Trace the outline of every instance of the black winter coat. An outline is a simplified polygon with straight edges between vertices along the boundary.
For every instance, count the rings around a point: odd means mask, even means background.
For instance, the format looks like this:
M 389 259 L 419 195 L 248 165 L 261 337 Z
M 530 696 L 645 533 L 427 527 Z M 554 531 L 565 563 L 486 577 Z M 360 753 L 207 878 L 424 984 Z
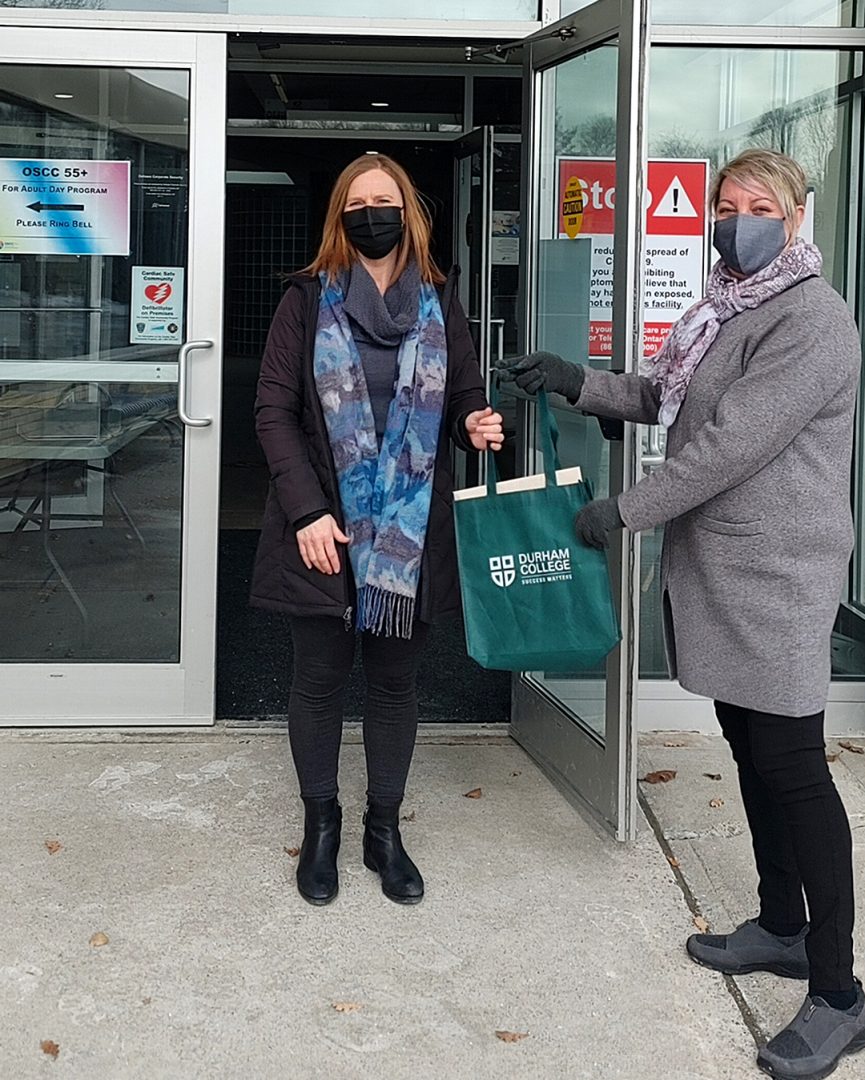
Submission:
M 271 480 L 253 574 L 251 604 L 296 615 L 332 615 L 350 619 L 354 601 L 354 586 L 346 547 L 338 545 L 341 571 L 331 576 L 305 567 L 296 540 L 295 524 L 326 507 L 344 529 L 335 467 L 313 373 L 313 354 L 319 307 L 320 283 L 307 275 L 294 275 L 274 317 L 263 358 L 255 407 L 256 429 L 270 469 Z M 467 413 L 487 407 L 482 377 L 464 313 L 454 290 L 458 271 L 453 269 L 441 294 L 447 341 L 447 373 L 443 415 L 434 474 L 432 501 L 419 582 L 418 617 L 426 623 L 458 610 L 460 603 L 452 508 L 453 498 L 450 439 L 463 449 L 473 451 L 463 426 Z

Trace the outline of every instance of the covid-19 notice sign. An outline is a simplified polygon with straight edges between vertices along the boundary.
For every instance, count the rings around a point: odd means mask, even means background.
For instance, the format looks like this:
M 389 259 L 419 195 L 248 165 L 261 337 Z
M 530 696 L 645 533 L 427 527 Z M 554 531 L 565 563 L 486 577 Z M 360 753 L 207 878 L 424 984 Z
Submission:
M 125 161 L 51 159 L 0 159 L 0 254 L 115 255 L 128 255 L 130 250 L 130 163 Z
M 656 159 L 648 162 L 647 187 L 647 213 L 644 255 L 644 355 L 649 358 L 659 350 L 673 322 L 703 295 L 707 265 L 707 197 L 710 164 L 704 160 Z M 558 237 L 564 240 L 580 236 L 592 238 L 592 277 L 590 289 L 590 332 L 589 355 L 594 358 L 611 357 L 615 191 L 615 163 L 614 159 L 559 157 L 558 162 Z

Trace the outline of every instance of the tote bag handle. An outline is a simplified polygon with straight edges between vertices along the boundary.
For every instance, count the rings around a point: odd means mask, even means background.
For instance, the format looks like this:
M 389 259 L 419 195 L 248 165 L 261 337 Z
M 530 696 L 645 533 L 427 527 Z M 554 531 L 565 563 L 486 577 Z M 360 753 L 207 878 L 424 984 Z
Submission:
M 542 386 L 537 392 L 537 416 L 541 439 L 541 445 L 544 457 L 544 470 L 547 486 L 557 486 L 556 472 L 560 467 L 558 449 L 559 431 L 555 418 L 552 413 L 546 391 Z M 495 452 L 487 450 L 486 454 L 487 460 L 487 496 L 498 496 L 496 485 L 499 478 L 495 458 Z M 501 397 L 499 378 L 494 378 L 491 383 L 490 404 L 494 410 L 498 407 Z

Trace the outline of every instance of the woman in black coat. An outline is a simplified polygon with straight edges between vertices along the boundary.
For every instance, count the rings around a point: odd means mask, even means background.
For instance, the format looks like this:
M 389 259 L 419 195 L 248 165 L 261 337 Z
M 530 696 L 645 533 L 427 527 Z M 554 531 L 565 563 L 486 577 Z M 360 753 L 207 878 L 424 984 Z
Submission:
M 401 844 L 398 821 L 417 729 L 416 673 L 430 622 L 460 607 L 452 513 L 451 441 L 464 450 L 500 449 L 503 439 L 501 417 L 490 409 L 464 314 L 455 291 L 455 271 L 445 280 L 429 254 L 430 221 L 402 167 L 383 155 L 365 155 L 347 166 L 333 188 L 318 256 L 307 270 L 293 277 L 273 320 L 262 364 L 255 410 L 257 432 L 269 465 L 271 482 L 253 578 L 252 604 L 289 613 L 294 647 L 294 673 L 289 705 L 289 736 L 305 809 L 305 832 L 297 869 L 298 890 L 311 904 L 328 904 L 338 892 L 337 856 L 341 826 L 337 776 L 345 692 L 354 657 L 356 637 L 361 637 L 366 684 L 364 734 L 368 779 L 363 849 L 365 866 L 380 874 L 384 894 L 398 903 L 417 903 L 423 898 L 423 879 Z

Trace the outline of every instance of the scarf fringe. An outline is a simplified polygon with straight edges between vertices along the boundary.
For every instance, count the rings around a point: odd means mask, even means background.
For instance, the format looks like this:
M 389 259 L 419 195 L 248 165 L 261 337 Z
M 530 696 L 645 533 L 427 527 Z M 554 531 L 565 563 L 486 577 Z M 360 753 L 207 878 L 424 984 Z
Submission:
M 388 591 L 378 586 L 367 585 L 358 590 L 357 599 L 357 628 L 359 632 L 367 630 L 378 635 L 408 639 L 412 637 L 415 607 L 415 598 Z

